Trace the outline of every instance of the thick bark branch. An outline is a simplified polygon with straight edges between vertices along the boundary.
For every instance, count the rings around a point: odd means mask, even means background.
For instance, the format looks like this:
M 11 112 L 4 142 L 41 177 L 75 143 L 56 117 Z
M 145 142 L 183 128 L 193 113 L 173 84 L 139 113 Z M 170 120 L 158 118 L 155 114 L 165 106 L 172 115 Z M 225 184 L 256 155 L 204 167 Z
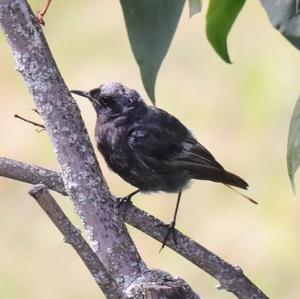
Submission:
M 113 280 L 94 252 L 82 236 L 80 232 L 70 221 L 61 209 L 46 187 L 42 184 L 39 184 L 30 189 L 29 193 L 37 202 L 64 236 L 64 240 L 74 248 L 83 261 L 84 263 L 107 298 L 112 299 L 116 299 L 120 298 L 120 294 L 117 293 L 118 289 Z
M 53 144 L 56 155 L 61 166 L 63 179 L 66 190 L 74 202 L 76 210 L 84 224 L 96 254 L 115 279 L 121 288 L 129 284 L 143 272 L 147 269 L 140 257 L 123 223 L 119 217 L 111 199 L 111 195 L 102 175 L 78 107 L 69 92 L 52 56 L 40 26 L 30 8 L 25 0 L 0 0 L 0 24 L 12 49 L 17 66 L 35 102 L 38 111 L 44 122 L 46 129 Z
M 0 25 L 12 49 L 18 70 L 21 74 L 35 102 L 38 112 L 42 118 L 46 129 L 53 144 L 56 155 L 61 166 L 63 180 L 66 191 L 73 201 L 76 209 L 89 235 L 93 249 L 99 259 L 114 280 L 123 298 L 132 298 L 127 295 L 127 291 L 137 281 L 144 278 L 144 274 L 149 271 L 139 255 L 114 204 L 113 198 L 102 175 L 78 107 L 69 92 L 52 56 L 40 26 L 30 8 L 25 0 L 0 0 Z M 198 298 L 186 284 L 181 284 L 182 289 L 186 291 L 186 298 Z M 164 298 L 175 298 L 170 291 Z M 138 287 L 142 288 L 143 284 L 141 282 Z M 156 280 L 151 282 L 156 285 Z
M 177 246 L 171 241 L 167 241 L 167 246 L 171 248 L 178 253 L 209 274 L 217 280 L 222 288 L 236 295 L 237 298 L 244 299 L 265 299 L 269 298 L 247 278 L 239 267 L 235 267 L 225 261 L 216 255 L 183 234 L 177 230 L 176 232 L 177 240 Z M 10 178 L 19 180 L 19 177 L 26 177 L 26 180 L 21 180 L 30 183 L 36 183 L 35 179 L 39 174 L 41 179 L 48 188 L 63 194 L 64 186 L 59 173 L 41 168 L 43 171 L 39 171 L 39 167 L 35 166 L 31 166 L 27 164 L 4 158 L 0 158 L 0 176 L 4 176 L 8 173 Z M 129 205 L 126 216 L 126 222 L 147 234 L 157 240 L 161 242 L 165 235 L 165 230 L 159 226 L 163 224 L 161 221 L 132 205 Z M 53 178 L 47 185 L 47 177 Z M 14 178 L 14 169 L 18 169 L 17 173 Z M 30 181 L 31 175 L 34 181 Z M 9 170 L 11 164 L 13 169 Z M 28 173 L 20 174 L 23 171 Z M 18 168 L 19 163 L 20 167 Z

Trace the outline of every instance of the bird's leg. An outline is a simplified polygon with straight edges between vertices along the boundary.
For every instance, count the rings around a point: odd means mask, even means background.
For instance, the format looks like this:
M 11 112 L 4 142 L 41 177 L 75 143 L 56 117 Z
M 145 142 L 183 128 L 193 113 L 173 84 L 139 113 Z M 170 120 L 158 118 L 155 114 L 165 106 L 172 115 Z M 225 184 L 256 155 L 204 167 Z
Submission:
M 129 205 L 131 202 L 131 198 L 141 190 L 138 189 L 124 197 L 120 198 L 118 198 L 118 202 L 117 206 L 119 207 L 124 204 L 125 206 L 124 205 L 123 217 L 123 221 L 125 221 L 127 209 Z
M 170 235 L 172 235 L 173 240 L 176 245 L 177 243 L 177 241 L 175 231 L 176 220 L 179 207 L 182 191 L 181 189 L 178 194 L 175 211 L 174 214 L 173 219 L 171 223 L 167 225 L 162 225 L 165 226 L 166 226 L 168 230 L 163 240 L 161 250 L 160 248 L 160 252 L 165 247 L 166 243 L 169 238 Z M 161 226 L 160 224 L 159 226 Z

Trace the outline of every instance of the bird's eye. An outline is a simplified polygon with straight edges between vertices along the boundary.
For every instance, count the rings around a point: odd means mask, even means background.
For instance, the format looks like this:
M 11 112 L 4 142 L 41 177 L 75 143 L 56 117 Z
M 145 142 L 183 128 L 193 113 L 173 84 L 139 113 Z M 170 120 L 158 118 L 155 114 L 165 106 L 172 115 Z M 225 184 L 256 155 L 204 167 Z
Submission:
M 114 103 L 113 98 L 110 96 L 101 96 L 101 100 L 100 100 L 102 105 L 107 106 L 112 106 Z
M 102 100 L 106 102 L 110 101 L 111 99 L 111 97 L 109 96 L 102 96 L 101 99 Z
M 91 96 L 96 99 L 99 98 L 100 93 L 100 89 L 98 88 L 91 90 L 90 93 Z

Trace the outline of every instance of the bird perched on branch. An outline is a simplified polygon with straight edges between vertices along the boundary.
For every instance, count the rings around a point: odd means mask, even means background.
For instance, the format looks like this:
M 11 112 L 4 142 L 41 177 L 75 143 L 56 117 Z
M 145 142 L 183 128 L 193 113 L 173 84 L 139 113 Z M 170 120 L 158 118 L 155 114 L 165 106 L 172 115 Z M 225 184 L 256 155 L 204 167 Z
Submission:
M 177 202 L 173 220 L 168 226 L 168 230 L 163 242 L 163 248 L 169 237 L 170 233 L 174 233 L 174 229 L 182 190 L 187 187 L 190 179 L 208 180 L 224 184 L 229 187 L 233 186 L 247 190 L 248 185 L 242 178 L 225 170 L 209 151 L 196 140 L 191 133 L 178 119 L 161 109 L 146 104 L 136 90 L 130 89 L 119 83 L 107 83 L 89 91 L 71 90 L 72 93 L 88 98 L 92 103 L 96 111 L 97 119 L 95 134 L 97 146 L 110 168 L 126 181 L 139 189 L 124 198 L 126 202 L 130 201 L 132 196 L 140 191 L 145 192 L 161 191 L 178 193 Z M 255 204 L 255 201 L 243 195 Z

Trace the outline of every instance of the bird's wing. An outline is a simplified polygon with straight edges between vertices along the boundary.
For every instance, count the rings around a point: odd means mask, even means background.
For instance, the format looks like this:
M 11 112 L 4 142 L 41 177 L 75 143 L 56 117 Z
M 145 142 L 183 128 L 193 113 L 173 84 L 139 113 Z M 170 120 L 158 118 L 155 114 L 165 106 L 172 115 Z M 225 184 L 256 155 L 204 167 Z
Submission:
M 209 151 L 195 140 L 195 139 L 186 127 L 181 122 L 171 115 L 164 111 L 154 107 L 141 121 L 133 126 L 128 137 L 128 141 L 129 145 L 134 151 L 140 160 L 150 168 L 154 169 L 159 172 L 178 170 L 189 172 L 193 172 L 202 168 L 204 172 L 208 169 L 223 170 L 222 166 L 218 163 Z
M 176 173 L 183 173 L 191 178 L 203 180 L 209 180 L 247 189 L 248 185 L 243 179 L 236 175 L 227 171 L 220 165 L 209 151 L 198 142 L 181 122 L 166 112 L 155 108 L 155 111 L 150 110 L 149 115 L 147 115 L 132 127 L 129 133 L 128 139 L 128 143 L 136 157 L 142 164 L 153 172 L 169 175 Z

